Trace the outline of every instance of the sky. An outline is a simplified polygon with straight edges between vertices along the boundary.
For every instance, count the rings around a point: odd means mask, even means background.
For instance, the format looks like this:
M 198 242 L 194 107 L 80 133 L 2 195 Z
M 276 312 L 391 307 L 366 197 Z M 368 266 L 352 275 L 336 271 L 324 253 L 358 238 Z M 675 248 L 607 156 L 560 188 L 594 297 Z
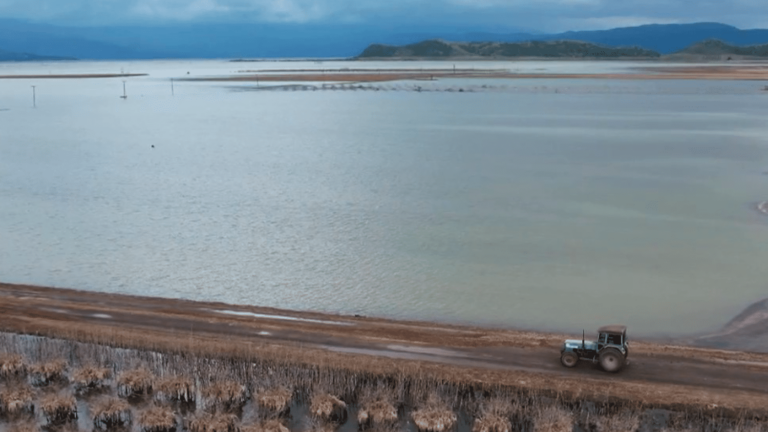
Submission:
M 119 24 L 160 25 L 195 22 L 225 22 L 317 23 L 326 24 L 344 23 L 417 27 L 427 25 L 457 26 L 468 29 L 498 31 L 557 32 L 571 30 L 595 30 L 655 23 L 723 22 L 741 28 L 768 28 L 768 0 L 762 0 L 0 0 L 0 17 L 72 26 L 106 26 Z

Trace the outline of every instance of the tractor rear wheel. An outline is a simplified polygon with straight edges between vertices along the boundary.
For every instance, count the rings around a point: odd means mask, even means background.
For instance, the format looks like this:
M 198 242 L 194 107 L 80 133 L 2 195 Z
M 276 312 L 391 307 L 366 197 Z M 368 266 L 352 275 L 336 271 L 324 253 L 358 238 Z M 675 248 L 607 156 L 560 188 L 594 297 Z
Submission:
M 625 357 L 617 350 L 612 348 L 608 348 L 601 352 L 599 356 L 599 361 L 601 366 L 605 371 L 610 372 L 618 372 L 624 365 Z
M 575 367 L 579 360 L 579 358 L 575 353 L 571 352 L 564 352 L 561 356 L 561 363 L 566 367 L 570 368 Z

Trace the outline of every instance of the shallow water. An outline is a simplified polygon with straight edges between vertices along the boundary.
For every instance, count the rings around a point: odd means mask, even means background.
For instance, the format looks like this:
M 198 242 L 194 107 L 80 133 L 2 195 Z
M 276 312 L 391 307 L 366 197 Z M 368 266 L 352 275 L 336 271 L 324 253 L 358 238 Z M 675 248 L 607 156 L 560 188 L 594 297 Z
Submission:
M 121 100 L 122 80 L 0 80 L 0 126 L 0 280 L 105 291 L 403 318 L 562 330 L 593 329 L 605 323 L 626 322 L 633 334 L 682 334 L 715 330 L 750 303 L 765 296 L 768 223 L 753 207 L 768 196 L 765 94 L 756 82 L 541 80 L 444 80 L 428 83 L 434 91 L 416 93 L 408 82 L 380 84 L 388 91 L 241 91 L 257 84 L 175 82 L 172 97 L 169 77 L 227 74 L 254 68 L 358 67 L 348 63 L 238 63 L 202 61 L 175 62 L 0 64 L 0 73 L 51 73 L 148 72 L 151 76 L 126 79 L 128 100 Z M 611 71 L 637 66 L 629 63 L 537 62 L 483 62 L 456 67 L 494 67 L 558 72 Z M 405 62 L 394 67 L 432 67 L 436 65 Z M 31 84 L 36 86 L 37 108 L 33 110 Z M 445 91 L 474 85 L 474 92 Z M 385 63 L 366 63 L 365 67 L 393 67 Z

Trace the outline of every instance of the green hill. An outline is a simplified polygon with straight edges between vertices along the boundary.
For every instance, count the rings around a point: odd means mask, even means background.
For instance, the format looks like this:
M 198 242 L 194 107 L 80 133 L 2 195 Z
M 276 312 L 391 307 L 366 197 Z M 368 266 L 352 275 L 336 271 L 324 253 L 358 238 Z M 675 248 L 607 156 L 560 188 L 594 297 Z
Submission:
M 517 42 L 450 42 L 439 40 L 428 40 L 422 42 L 401 46 L 374 44 L 366 48 L 357 58 L 363 59 L 376 58 L 427 58 L 431 59 L 452 58 L 513 58 L 517 57 L 562 58 L 632 58 L 636 57 L 651 58 L 661 57 L 658 52 L 636 47 L 612 47 L 577 41 L 539 41 Z
M 710 39 L 694 44 L 673 54 L 705 56 L 728 56 L 751 57 L 768 57 L 768 44 L 743 46 L 732 45 L 717 39 Z

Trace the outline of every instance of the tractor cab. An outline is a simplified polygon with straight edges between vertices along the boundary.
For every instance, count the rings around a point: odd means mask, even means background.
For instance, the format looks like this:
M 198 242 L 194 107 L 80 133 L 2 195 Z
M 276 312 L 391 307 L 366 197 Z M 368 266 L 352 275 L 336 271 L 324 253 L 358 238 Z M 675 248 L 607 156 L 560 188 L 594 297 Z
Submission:
M 583 335 L 582 340 L 566 340 L 561 349 L 561 363 L 567 367 L 575 367 L 579 360 L 587 360 L 593 363 L 599 363 L 603 369 L 609 372 L 617 372 L 622 369 L 627 362 L 628 350 L 628 344 L 626 334 L 626 326 L 620 325 L 603 326 L 598 329 L 598 336 L 596 341 L 587 341 Z

